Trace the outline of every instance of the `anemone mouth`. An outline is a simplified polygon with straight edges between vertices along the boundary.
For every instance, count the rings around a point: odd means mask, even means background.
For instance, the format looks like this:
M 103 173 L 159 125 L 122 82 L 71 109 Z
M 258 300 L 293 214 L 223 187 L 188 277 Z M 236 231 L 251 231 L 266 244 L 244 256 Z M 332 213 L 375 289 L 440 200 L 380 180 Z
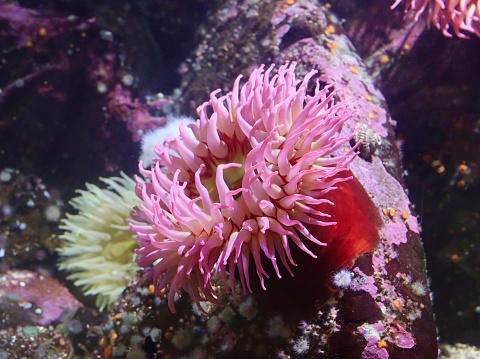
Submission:
M 225 164 L 233 164 L 234 166 L 223 169 L 223 175 L 225 183 L 230 190 L 233 191 L 237 190 L 242 187 L 242 180 L 245 174 L 245 163 L 246 153 L 248 153 L 248 145 L 245 145 L 243 149 L 241 145 L 237 144 L 229 151 L 229 155 L 225 158 L 220 160 L 215 158 L 209 158 L 207 157 L 202 159 L 205 164 L 205 167 L 201 174 L 201 180 L 207 189 L 214 202 L 219 202 L 221 201 L 215 181 L 216 174 L 220 165 Z M 199 195 L 198 191 L 194 185 L 194 178 L 192 178 L 187 182 L 187 186 L 191 190 L 192 194 L 195 193 Z M 234 198 L 238 198 L 242 195 L 238 193 Z
M 245 174 L 244 166 L 240 164 L 241 167 L 234 167 L 227 169 L 224 173 L 225 182 L 230 190 L 234 191 L 240 188 L 241 188 L 242 180 Z M 237 197 L 241 196 L 241 193 L 238 193 L 234 196 Z

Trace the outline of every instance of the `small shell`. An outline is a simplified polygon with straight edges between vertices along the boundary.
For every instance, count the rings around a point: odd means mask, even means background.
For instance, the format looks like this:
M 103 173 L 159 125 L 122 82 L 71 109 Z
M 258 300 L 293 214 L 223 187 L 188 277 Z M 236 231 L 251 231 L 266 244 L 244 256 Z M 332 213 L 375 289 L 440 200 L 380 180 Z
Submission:
M 381 146 L 382 142 L 381 136 L 374 131 L 369 128 L 367 124 L 360 124 L 356 126 L 354 138 L 355 143 L 362 141 L 358 147 L 359 152 L 361 157 L 365 159 L 370 159 L 377 149 Z

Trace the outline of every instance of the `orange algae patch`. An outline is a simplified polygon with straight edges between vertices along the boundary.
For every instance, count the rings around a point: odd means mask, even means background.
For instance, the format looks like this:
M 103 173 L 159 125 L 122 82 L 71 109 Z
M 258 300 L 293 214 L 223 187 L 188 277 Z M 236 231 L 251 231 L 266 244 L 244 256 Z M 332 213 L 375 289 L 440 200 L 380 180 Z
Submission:
M 378 348 L 383 348 L 387 347 L 387 343 L 386 340 L 382 340 L 384 339 L 380 340 L 379 341 L 377 344 Z
M 112 354 L 113 346 L 110 344 L 109 344 L 105 347 L 104 352 L 104 357 L 106 358 L 110 358 Z
M 148 294 L 151 295 L 155 294 L 155 288 L 153 284 L 150 284 L 148 288 Z
M 354 74 L 359 74 L 359 69 L 355 67 L 351 66 L 353 67 L 350 67 L 350 71 Z
M 384 54 L 382 55 L 381 56 L 379 60 L 382 65 L 384 65 L 388 63 L 389 61 L 390 60 L 388 55 Z
M 460 258 L 459 258 L 458 254 L 452 254 L 450 258 L 452 263 L 458 263 Z
M 461 164 L 460 164 L 458 168 L 458 172 L 462 175 L 464 175 L 468 173 L 469 169 L 467 165 L 463 163 Z
M 335 27 L 334 29 L 333 25 L 328 25 L 324 33 L 327 35 L 334 33 L 335 33 Z
M 331 53 L 335 55 L 336 53 L 336 49 L 338 48 L 339 44 L 337 43 L 326 43 L 326 47 L 330 50 Z

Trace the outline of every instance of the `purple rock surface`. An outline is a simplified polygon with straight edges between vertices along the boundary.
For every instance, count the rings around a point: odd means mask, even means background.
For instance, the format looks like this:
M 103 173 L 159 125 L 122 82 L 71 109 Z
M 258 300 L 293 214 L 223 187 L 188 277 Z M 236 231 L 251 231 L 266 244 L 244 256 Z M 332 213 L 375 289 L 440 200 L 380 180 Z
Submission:
M 66 287 L 55 279 L 41 275 L 37 273 L 28 271 L 11 270 L 6 273 L 0 275 L 0 303 L 2 320 L 0 320 L 0 327 L 15 327 L 21 325 L 37 325 L 46 326 L 58 323 L 68 317 L 72 317 L 79 308 L 84 306 L 72 296 Z

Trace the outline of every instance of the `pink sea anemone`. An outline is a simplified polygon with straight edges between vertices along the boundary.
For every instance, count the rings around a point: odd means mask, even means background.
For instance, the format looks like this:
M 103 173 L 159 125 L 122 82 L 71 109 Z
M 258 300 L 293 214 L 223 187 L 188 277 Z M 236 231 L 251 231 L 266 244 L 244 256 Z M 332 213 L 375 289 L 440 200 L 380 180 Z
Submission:
M 396 8 L 400 3 L 405 2 L 405 11 L 407 14 L 414 13 L 414 20 L 418 20 L 423 13 L 427 12 L 428 20 L 446 36 L 451 37 L 451 29 L 459 38 L 469 38 L 464 32 L 469 32 L 480 37 L 480 3 L 476 0 L 396 0 L 391 8 Z
M 196 303 L 205 300 L 218 303 L 212 280 L 214 276 L 220 276 L 226 289 L 233 289 L 235 271 L 244 289 L 251 291 L 249 267 L 251 257 L 261 284 L 265 290 L 264 279 L 269 277 L 265 259 L 269 260 L 277 276 L 281 277 L 278 260 L 291 275 L 290 266 L 295 264 L 290 250 L 293 244 L 314 258 L 311 248 L 326 245 L 312 234 L 314 228 L 337 225 L 327 212 L 318 209 L 335 205 L 324 196 L 337 188 L 335 184 L 351 179 L 348 166 L 355 156 L 355 149 L 347 149 L 350 138 L 340 136 L 341 128 L 350 115 L 344 103 L 335 101 L 336 92 L 331 84 L 321 90 L 318 81 L 311 97 L 307 93 L 308 84 L 317 71 L 310 71 L 302 81 L 296 79 L 294 72 L 296 64 L 292 62 L 279 67 L 277 74 L 270 79 L 273 65 L 264 72 L 264 65 L 255 70 L 244 85 L 240 87 L 241 75 L 236 80 L 231 93 L 217 98 L 220 89 L 210 94 L 210 100 L 197 109 L 199 119 L 187 129 L 182 124 L 179 136 L 156 146 L 155 152 L 158 157 L 150 170 L 139 169 L 146 180 L 137 178 L 136 193 L 142 202 L 132 214 L 132 218 L 141 224 L 132 223 L 131 228 L 138 236 L 139 246 L 137 263 L 142 267 L 153 266 L 153 279 L 158 293 L 169 288 L 168 301 L 170 309 L 175 313 L 174 298 L 181 288 L 188 292 Z

